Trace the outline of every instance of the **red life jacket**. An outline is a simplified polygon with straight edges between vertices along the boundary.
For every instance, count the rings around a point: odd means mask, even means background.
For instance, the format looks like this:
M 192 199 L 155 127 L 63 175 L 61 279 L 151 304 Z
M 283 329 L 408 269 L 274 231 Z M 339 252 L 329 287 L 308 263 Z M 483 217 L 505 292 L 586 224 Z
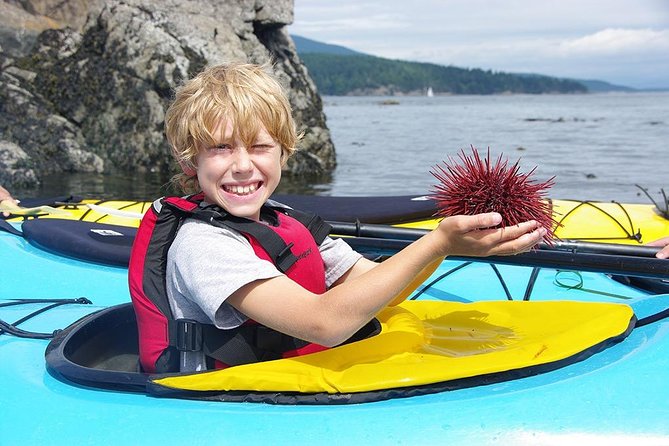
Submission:
M 271 261 L 283 273 L 310 291 L 319 294 L 326 291 L 324 266 L 318 247 L 328 234 L 331 227 L 317 216 L 281 207 L 263 206 L 262 215 L 277 216 L 277 226 L 265 225 L 251 220 L 233 216 L 216 206 L 201 207 L 202 195 L 189 198 L 168 197 L 156 201 L 145 215 L 139 227 L 132 249 L 129 267 L 129 287 L 138 322 L 140 363 L 144 372 L 178 372 L 179 351 L 204 351 L 205 355 L 229 366 L 252 362 L 310 353 L 324 349 L 324 347 L 294 338 L 258 324 L 248 323 L 232 330 L 221 330 L 212 325 L 186 319 L 175 319 L 168 301 L 166 289 L 166 275 L 167 253 L 184 218 L 196 218 L 214 225 L 238 231 L 248 239 L 258 257 Z

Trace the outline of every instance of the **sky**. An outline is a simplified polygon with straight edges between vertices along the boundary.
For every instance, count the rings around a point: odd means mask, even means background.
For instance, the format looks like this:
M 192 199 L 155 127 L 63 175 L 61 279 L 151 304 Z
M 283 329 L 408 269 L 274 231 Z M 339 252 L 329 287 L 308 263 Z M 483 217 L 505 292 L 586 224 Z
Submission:
M 294 0 L 294 23 L 288 27 L 289 33 L 326 43 L 340 45 L 361 52 L 381 57 L 514 73 L 534 73 L 580 79 L 594 79 L 635 88 L 669 88 L 669 0 L 372 0 Z

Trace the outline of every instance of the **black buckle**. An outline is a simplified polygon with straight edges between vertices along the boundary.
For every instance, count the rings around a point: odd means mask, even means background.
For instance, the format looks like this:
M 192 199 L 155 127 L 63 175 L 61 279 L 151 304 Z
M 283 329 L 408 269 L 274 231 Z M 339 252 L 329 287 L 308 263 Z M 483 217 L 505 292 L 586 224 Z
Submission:
M 286 273 L 293 265 L 297 260 L 290 248 L 294 245 L 291 241 L 276 257 L 275 261 L 275 265 L 280 272 Z
M 281 353 L 283 350 L 283 342 L 285 335 L 268 327 L 260 325 L 255 325 L 255 346 L 263 350 Z
M 175 323 L 174 341 L 173 346 L 180 351 L 201 351 L 202 347 L 203 331 L 200 323 L 191 319 L 177 319 Z

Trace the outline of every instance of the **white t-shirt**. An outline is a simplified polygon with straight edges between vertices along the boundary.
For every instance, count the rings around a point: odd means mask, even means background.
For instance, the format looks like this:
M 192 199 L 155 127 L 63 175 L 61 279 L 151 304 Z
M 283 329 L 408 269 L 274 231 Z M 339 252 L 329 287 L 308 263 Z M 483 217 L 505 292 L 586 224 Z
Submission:
M 175 318 L 186 318 L 209 324 L 213 324 L 221 329 L 233 329 L 244 323 L 248 318 L 225 301 L 229 296 L 243 286 L 256 280 L 272 278 L 283 274 L 270 262 L 259 258 L 246 238 L 237 232 L 226 228 L 217 227 L 195 219 L 186 219 L 180 228 L 168 253 L 166 269 L 168 298 Z M 345 242 L 327 237 L 319 247 L 325 268 L 325 281 L 328 288 L 335 282 L 361 258 L 360 254 L 352 250 Z M 182 352 L 180 371 L 196 371 L 205 369 L 205 360 L 202 352 Z

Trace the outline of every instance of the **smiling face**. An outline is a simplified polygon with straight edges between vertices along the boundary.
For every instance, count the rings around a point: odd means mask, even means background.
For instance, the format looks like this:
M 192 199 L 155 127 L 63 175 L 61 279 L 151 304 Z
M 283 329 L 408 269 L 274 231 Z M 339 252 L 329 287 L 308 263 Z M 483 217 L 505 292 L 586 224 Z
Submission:
M 233 214 L 252 218 L 257 216 L 256 203 L 267 199 L 277 186 L 282 166 L 296 149 L 296 145 L 301 137 L 297 132 L 289 101 L 277 78 L 269 72 L 271 67 L 240 63 L 232 63 L 209 67 L 175 91 L 175 99 L 166 112 L 165 131 L 172 153 L 183 171 L 172 179 L 184 193 L 205 192 L 208 200 L 224 207 Z
M 233 215 L 258 221 L 260 217 L 260 209 L 277 187 L 281 177 L 281 146 L 267 131 L 264 126 L 260 125 L 257 134 L 245 144 L 235 132 L 231 121 L 224 119 L 219 121 L 212 133 L 215 143 L 201 148 L 196 158 L 197 179 L 207 201 L 217 204 Z

